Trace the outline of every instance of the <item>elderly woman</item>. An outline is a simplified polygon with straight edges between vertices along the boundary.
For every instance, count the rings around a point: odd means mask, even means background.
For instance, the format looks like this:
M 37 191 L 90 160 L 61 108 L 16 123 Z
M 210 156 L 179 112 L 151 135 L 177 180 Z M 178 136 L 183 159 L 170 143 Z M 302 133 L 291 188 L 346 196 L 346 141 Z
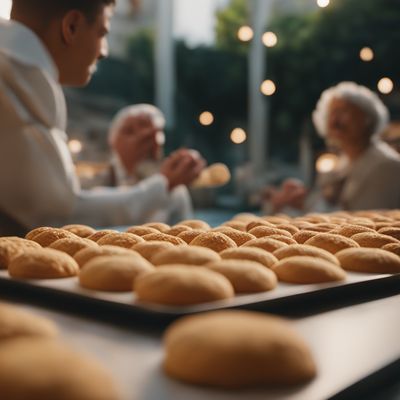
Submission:
M 281 190 L 273 190 L 269 193 L 271 206 L 273 212 L 281 211 L 284 207 L 289 206 L 306 211 L 328 211 L 334 209 L 355 210 L 400 208 L 400 156 L 391 148 L 379 139 L 379 134 L 386 128 L 389 118 L 389 112 L 378 96 L 367 88 L 351 82 L 343 82 L 323 92 L 312 115 L 314 123 L 319 134 L 324 137 L 328 146 L 336 149 L 339 155 L 338 163 L 332 172 L 318 175 L 317 182 L 318 190 L 306 197 L 307 192 L 302 184 L 293 180 L 283 183 Z
M 140 184 L 144 192 L 146 192 L 147 183 L 159 175 L 167 175 L 171 189 L 165 199 L 159 202 L 158 206 L 144 216 L 140 222 L 157 221 L 173 224 L 181 220 L 187 219 L 192 216 L 192 209 L 191 198 L 185 185 L 174 186 L 164 166 L 165 162 L 162 160 L 165 138 L 163 130 L 165 126 L 165 120 L 161 110 L 149 104 L 140 104 L 123 108 L 115 117 L 110 126 L 108 142 L 112 151 L 111 167 L 111 186 L 127 186 Z M 180 150 L 178 154 L 188 152 L 190 150 Z M 188 178 L 188 185 L 193 178 Z M 190 155 L 197 153 L 191 150 Z M 200 162 L 202 168 L 205 164 Z

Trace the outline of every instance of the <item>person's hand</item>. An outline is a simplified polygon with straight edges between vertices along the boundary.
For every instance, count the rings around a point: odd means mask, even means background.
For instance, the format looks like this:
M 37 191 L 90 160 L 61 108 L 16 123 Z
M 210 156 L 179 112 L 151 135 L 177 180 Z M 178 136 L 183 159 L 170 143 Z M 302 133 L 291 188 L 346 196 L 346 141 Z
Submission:
M 197 178 L 206 165 L 205 161 L 196 150 L 180 149 L 171 154 L 170 156 L 165 159 L 161 166 L 160 173 L 164 175 L 167 179 L 169 184 L 169 190 L 171 190 L 175 187 L 182 184 L 187 186 Z
M 111 145 L 113 149 L 118 155 L 125 169 L 129 173 L 133 173 L 137 165 L 142 161 L 146 159 L 157 159 L 160 152 L 160 144 L 158 144 L 157 139 L 158 130 L 153 124 L 150 118 L 144 115 L 140 115 L 136 116 L 129 116 L 123 121 L 112 142 Z
M 273 212 L 280 212 L 284 207 L 290 206 L 297 209 L 303 209 L 307 191 L 303 183 L 297 180 L 293 179 L 287 179 L 283 183 L 279 189 L 272 187 L 267 188 L 264 194 L 264 198 L 270 202 L 272 207 Z

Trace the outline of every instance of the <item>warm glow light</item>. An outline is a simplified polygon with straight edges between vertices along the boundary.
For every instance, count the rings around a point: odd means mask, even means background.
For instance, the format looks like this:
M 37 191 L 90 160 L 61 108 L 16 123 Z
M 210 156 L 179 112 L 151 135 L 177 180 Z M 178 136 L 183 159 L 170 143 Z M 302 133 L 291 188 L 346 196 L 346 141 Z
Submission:
M 365 61 L 366 62 L 372 61 L 374 57 L 374 53 L 372 49 L 368 47 L 365 47 L 360 50 L 360 56 L 361 60 Z
M 11 0 L 0 0 L 0 17 L 7 19 L 9 19 L 11 10 L 12 2 Z
M 338 161 L 338 156 L 334 154 L 327 153 L 322 155 L 317 159 L 316 164 L 316 169 L 318 173 L 328 173 L 332 171 L 336 168 Z
M 254 33 L 251 27 L 247 26 L 243 26 L 239 28 L 238 32 L 238 36 L 239 40 L 244 41 L 242 42 L 247 42 L 253 39 Z
M 82 151 L 83 147 L 82 143 L 79 140 L 73 139 L 68 142 L 68 146 L 71 152 L 71 153 L 76 154 L 80 153 Z
M 263 42 L 265 46 L 270 47 L 274 47 L 277 43 L 278 39 L 275 33 L 271 32 L 267 32 L 263 34 L 262 39 Z
M 202 113 L 201 113 L 199 117 L 199 121 L 202 125 L 207 126 L 211 125 L 214 121 L 214 117 L 212 113 L 207 111 L 206 111 Z
M 230 137 L 232 142 L 236 144 L 240 144 L 246 141 L 247 137 L 247 135 L 245 131 L 243 129 L 239 128 L 235 128 L 231 133 Z
M 265 80 L 262 84 L 260 90 L 261 88 L 261 92 L 265 95 L 270 96 L 274 94 L 276 90 L 276 86 L 272 80 Z
M 391 92 L 392 92 L 394 86 L 393 81 L 389 78 L 385 77 L 385 78 L 380 79 L 377 86 L 379 91 L 383 94 L 388 94 Z
M 322 8 L 324 8 L 326 7 L 330 4 L 330 0 L 317 0 L 317 5 Z

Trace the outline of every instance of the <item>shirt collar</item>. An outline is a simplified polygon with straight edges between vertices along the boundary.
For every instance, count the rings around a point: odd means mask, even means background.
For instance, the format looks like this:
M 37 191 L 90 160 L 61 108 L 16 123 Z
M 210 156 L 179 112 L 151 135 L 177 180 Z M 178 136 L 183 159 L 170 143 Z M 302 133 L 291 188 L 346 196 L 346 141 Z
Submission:
M 58 81 L 58 70 L 48 51 L 35 33 L 27 27 L 22 24 L 12 20 L 10 21 L 0 18 L 0 51 L 5 53 L 10 57 L 23 64 L 39 68 L 46 71 L 54 80 Z

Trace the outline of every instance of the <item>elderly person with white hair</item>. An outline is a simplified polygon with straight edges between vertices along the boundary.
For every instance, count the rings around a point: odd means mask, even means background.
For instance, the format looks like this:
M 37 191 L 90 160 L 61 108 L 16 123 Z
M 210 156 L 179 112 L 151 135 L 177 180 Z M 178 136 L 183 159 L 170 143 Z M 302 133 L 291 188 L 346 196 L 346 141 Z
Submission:
M 287 206 L 305 211 L 328 211 L 334 209 L 355 210 L 400 208 L 400 156 L 390 147 L 378 138 L 389 122 L 389 112 L 378 96 L 367 88 L 352 82 L 343 82 L 323 92 L 312 115 L 314 123 L 318 132 L 325 140 L 328 146 L 336 149 L 339 156 L 335 169 L 329 173 L 321 174 L 317 177 L 317 185 L 320 189 L 307 196 L 307 191 L 302 183 L 292 180 L 284 182 L 280 190 L 271 190 L 269 198 L 272 212 L 279 212 Z
M 163 131 L 165 126 L 165 117 L 157 107 L 147 104 L 139 104 L 126 107 L 119 111 L 111 123 L 108 140 L 112 152 L 111 161 L 111 186 L 128 186 L 140 184 L 145 194 L 148 187 L 152 185 L 153 179 L 166 178 L 172 183 L 163 165 L 163 146 L 165 142 L 165 136 Z M 191 199 L 187 187 L 183 185 L 172 185 L 171 190 L 159 199 L 159 201 L 150 212 L 142 213 L 142 218 L 138 222 L 158 221 L 173 224 L 181 220 L 189 219 L 193 214 Z M 180 150 L 177 154 L 184 154 L 189 150 Z M 144 201 L 143 210 L 147 207 Z M 190 149 L 191 154 L 196 153 Z M 153 191 L 149 191 L 150 196 Z

